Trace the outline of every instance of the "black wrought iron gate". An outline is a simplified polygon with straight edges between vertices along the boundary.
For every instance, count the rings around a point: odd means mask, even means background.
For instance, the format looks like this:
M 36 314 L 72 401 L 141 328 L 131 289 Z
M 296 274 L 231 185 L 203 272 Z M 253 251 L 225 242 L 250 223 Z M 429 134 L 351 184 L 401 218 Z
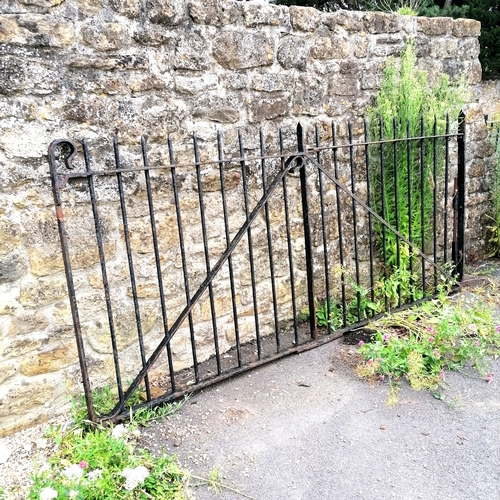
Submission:
M 89 417 L 93 422 L 120 420 L 139 408 L 161 404 L 274 359 L 321 345 L 364 323 L 372 316 L 434 296 L 444 280 L 463 275 L 465 176 L 464 129 L 460 118 L 458 132 L 451 133 L 448 120 L 444 131 L 418 136 L 370 141 L 366 124 L 346 127 L 316 127 L 307 135 L 299 124 L 296 135 L 280 132 L 275 146 L 260 132 L 258 140 L 245 143 L 241 132 L 223 140 L 220 132 L 213 146 L 194 137 L 189 150 L 184 143 L 176 151 L 172 143 L 148 145 L 144 136 L 139 147 L 120 145 L 115 137 L 112 156 L 98 141 L 55 140 L 49 147 L 49 163 L 69 296 Z M 116 404 L 110 415 L 95 414 L 91 390 L 102 385 L 116 387 Z M 395 176 L 395 185 L 407 185 L 407 203 L 389 200 L 374 193 Z M 398 179 L 397 162 L 407 164 L 408 179 Z M 416 214 L 412 197 L 426 200 Z M 395 214 L 385 213 L 389 206 L 395 207 Z M 137 403 L 136 396 L 140 390 L 143 402 Z M 418 175 L 409 174 L 414 165 Z

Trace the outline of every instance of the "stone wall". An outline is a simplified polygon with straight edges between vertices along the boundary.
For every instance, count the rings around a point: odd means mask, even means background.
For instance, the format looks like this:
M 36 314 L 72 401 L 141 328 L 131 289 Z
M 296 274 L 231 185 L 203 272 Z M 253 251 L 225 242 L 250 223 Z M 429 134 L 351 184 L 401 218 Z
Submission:
M 489 117 L 500 116 L 500 80 L 485 80 L 475 87 L 474 92 L 475 99 L 482 107 L 484 114 L 488 115 Z
M 113 163 L 111 139 L 115 132 L 124 152 L 124 164 L 134 165 L 141 133 L 147 133 L 152 163 L 169 160 L 164 145 L 168 133 L 177 146 L 176 161 L 191 161 L 192 132 L 197 132 L 203 157 L 213 156 L 217 129 L 222 131 L 229 149 L 237 144 L 236 129 L 255 139 L 261 126 L 265 134 L 276 135 L 277 126 L 283 127 L 286 142 L 290 143 L 298 120 L 311 132 L 313 123 L 340 122 L 339 136 L 345 135 L 345 119 L 358 125 L 378 89 L 385 61 L 392 55 L 397 56 L 408 39 L 414 38 L 419 53 L 419 66 L 433 75 L 444 71 L 455 81 L 463 71 L 471 87 L 481 82 L 477 21 L 417 18 L 370 12 L 323 13 L 307 8 L 274 6 L 267 3 L 206 0 L 3 0 L 0 11 L 0 436 L 43 420 L 65 409 L 68 396 L 80 390 L 77 358 L 52 199 L 46 154 L 48 143 L 57 138 L 88 139 L 93 156 L 105 168 Z M 485 243 L 476 219 L 488 208 L 487 172 L 490 153 L 476 106 L 468 111 L 469 153 L 476 156 L 469 159 L 469 212 L 471 245 L 479 254 Z M 82 270 L 76 284 L 87 294 L 87 313 L 98 302 L 96 252 L 87 245 L 93 225 L 89 222 L 75 228 L 75 267 Z M 96 306 L 93 353 L 97 372 L 111 371 L 100 351 L 102 305 Z M 104 243 L 107 254 L 115 256 L 124 249 L 116 219 L 110 218 Z M 74 189 L 66 199 L 68 213 L 88 213 L 83 195 Z M 115 259 L 111 278 L 118 280 L 126 273 L 126 262 Z M 145 319 L 158 336 L 158 310 L 151 310 Z M 120 322 L 126 334 L 130 319 L 125 314 Z M 255 143 L 248 146 L 249 153 L 257 148 Z M 142 293 L 148 299 L 147 282 Z M 163 220 L 167 232 L 171 221 Z M 235 188 L 241 181 L 234 177 Z

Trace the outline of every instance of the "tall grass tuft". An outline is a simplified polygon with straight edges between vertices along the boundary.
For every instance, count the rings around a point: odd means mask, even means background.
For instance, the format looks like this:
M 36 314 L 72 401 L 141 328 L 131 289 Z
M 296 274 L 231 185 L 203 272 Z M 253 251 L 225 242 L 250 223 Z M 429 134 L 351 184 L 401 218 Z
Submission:
M 488 228 L 490 232 L 490 237 L 489 241 L 490 245 L 490 257 L 496 256 L 500 256 L 500 100 L 488 124 L 490 137 L 496 152 L 496 162 L 495 169 L 493 173 L 493 180 L 491 192 L 492 194 L 493 211 L 490 217 L 492 222 Z
M 409 40 L 399 60 L 392 58 L 387 62 L 380 90 L 373 107 L 369 108 L 370 133 L 374 139 L 393 139 L 445 133 L 447 115 L 453 122 L 467 98 L 465 83 L 463 76 L 455 86 L 451 84 L 448 75 L 439 74 L 435 82 L 431 85 L 427 72 L 417 68 L 417 56 L 414 42 Z M 420 140 L 412 140 L 408 151 L 406 142 L 388 143 L 372 154 L 373 161 L 372 178 L 374 207 L 389 223 L 420 248 L 432 228 L 433 190 L 437 181 L 434 177 L 434 160 L 432 148 L 427 146 L 422 149 Z M 390 269 L 409 270 L 410 250 L 406 244 L 398 241 L 395 234 L 378 225 L 376 229 L 379 247 L 382 252 L 385 245 L 385 265 Z M 441 142 L 437 144 L 436 178 L 442 173 L 444 162 L 445 144 Z M 381 155 L 385 165 L 383 173 L 381 167 Z

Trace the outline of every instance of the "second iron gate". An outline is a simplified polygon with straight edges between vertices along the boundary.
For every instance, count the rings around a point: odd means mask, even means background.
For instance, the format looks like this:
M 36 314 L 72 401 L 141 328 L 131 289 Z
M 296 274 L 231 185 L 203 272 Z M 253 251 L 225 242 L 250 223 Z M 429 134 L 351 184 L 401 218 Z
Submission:
M 306 133 L 299 124 L 296 133 L 278 131 L 274 142 L 262 133 L 250 140 L 240 133 L 217 135 L 213 143 L 193 136 L 190 144 L 148 144 L 145 136 L 138 145 L 120 145 L 116 137 L 107 152 L 99 141 L 56 140 L 49 147 L 49 162 L 69 295 L 89 418 L 94 422 L 120 420 L 139 408 L 161 404 L 274 359 L 325 343 L 366 322 L 370 317 L 434 296 L 443 285 L 463 275 L 465 157 L 463 121 L 460 116 L 458 132 L 452 132 L 449 121 L 439 134 L 435 122 L 430 133 L 415 137 L 370 139 L 366 124 L 354 126 L 317 125 Z M 116 397 L 114 409 L 107 415 L 98 415 L 94 409 L 92 390 L 110 385 Z

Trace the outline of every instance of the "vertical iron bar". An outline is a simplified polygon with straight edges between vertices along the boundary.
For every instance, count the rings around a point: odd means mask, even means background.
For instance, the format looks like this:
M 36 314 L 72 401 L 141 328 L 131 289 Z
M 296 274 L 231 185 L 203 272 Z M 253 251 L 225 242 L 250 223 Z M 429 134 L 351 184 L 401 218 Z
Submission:
M 447 244 L 448 240 L 448 206 L 449 172 L 449 136 L 448 138 L 449 130 L 449 116 L 447 113 L 446 118 L 446 127 L 445 150 L 445 175 L 444 184 L 445 188 L 444 195 L 444 234 L 443 238 L 444 248 L 443 250 L 444 254 L 444 258 L 443 260 L 446 265 L 448 259 L 448 248 Z
M 206 226 L 205 210 L 203 196 L 201 177 L 199 151 L 196 134 L 193 134 L 193 141 L 195 160 L 195 164 L 197 183 L 200 214 L 202 230 L 202 235 L 204 250 L 205 261 L 207 277 L 209 277 L 211 273 L 210 258 Z M 220 375 L 221 371 L 221 367 L 218 334 L 216 314 L 215 307 L 212 281 L 211 280 L 208 286 L 213 331 L 214 345 L 217 367 L 217 374 Z
M 226 246 L 228 249 L 231 241 L 229 228 L 227 204 L 226 198 L 225 181 L 223 157 L 223 148 L 220 130 L 217 135 L 219 167 L 219 175 L 221 183 L 221 192 L 223 211 Z M 229 270 L 232 304 L 235 332 L 235 338 L 237 355 L 238 367 L 242 367 L 241 350 L 239 330 L 238 316 L 234 278 L 232 259 L 231 253 L 228 257 L 228 266 Z
M 117 137 L 115 136 L 113 140 L 116 169 L 116 173 L 118 184 L 120 203 L 123 225 L 124 237 L 126 246 L 127 258 L 129 269 L 131 288 L 134 306 L 135 317 L 139 342 L 140 344 L 142 342 L 143 336 L 139 305 L 133 260 L 128 223 L 126 206 L 121 169 L 121 165 Z
M 257 352 L 259 361 L 261 358 L 261 344 L 259 320 L 257 295 L 256 291 L 255 270 L 253 255 L 253 249 L 251 227 L 249 224 L 247 232 L 247 236 L 249 253 L 249 259 L 252 291 L 254 310 L 254 315 L 256 332 Z M 245 213 L 247 223 L 249 219 L 248 188 L 247 181 L 246 162 L 241 131 L 238 131 L 238 135 L 240 154 L 240 162 L 242 175 Z
M 177 177 L 175 164 L 172 144 L 170 136 L 168 138 L 169 159 L 171 167 L 171 173 L 173 190 L 179 238 L 179 245 L 183 272 L 185 297 L 186 301 L 186 305 L 189 309 L 191 305 L 191 299 L 189 287 L 189 279 L 188 274 L 185 248 L 183 234 L 182 222 L 178 190 Z M 188 315 L 188 319 L 190 334 L 190 338 L 192 351 L 193 365 L 196 383 L 199 383 L 199 372 L 197 360 L 196 345 L 192 315 L 191 310 Z
M 80 367 L 86 402 L 87 412 L 90 421 L 97 422 L 97 418 L 94 410 L 92 393 L 90 383 L 79 315 L 72 272 L 68 243 L 68 238 L 66 230 L 60 192 L 60 178 L 57 169 L 55 154 L 56 147 L 61 144 L 69 144 L 71 150 L 70 154 L 66 159 L 66 164 L 68 165 L 77 152 L 76 144 L 71 141 L 63 140 L 56 140 L 51 143 L 48 150 L 49 166 L 59 235 L 60 237 L 63 262 L 65 273 L 71 311 L 79 360 Z
M 458 223 L 457 246 L 457 254 L 456 271 L 459 281 L 463 279 L 465 252 L 464 254 L 465 244 L 465 161 L 466 132 L 465 121 L 465 115 L 462 110 L 459 115 L 459 125 L 457 141 L 458 145 Z
M 379 136 L 380 144 L 379 142 L 380 152 L 380 161 L 381 183 L 380 187 L 381 193 L 381 199 L 382 211 L 381 215 L 382 219 L 386 220 L 385 199 L 385 171 L 383 143 L 383 122 L 381 117 L 379 117 Z M 386 229 L 385 225 L 382 225 L 382 245 L 383 263 L 384 277 L 386 281 L 388 277 L 387 270 L 387 254 L 386 245 L 387 247 Z M 387 294 L 384 294 L 385 310 L 389 310 L 389 306 Z
M 438 280 L 437 265 L 437 185 L 436 187 L 437 181 L 437 121 L 436 116 L 434 116 L 433 131 L 433 171 L 432 169 L 433 180 L 432 184 L 433 186 L 433 255 L 433 261 L 435 265 L 433 272 L 434 278 L 434 293 L 437 293 Z
M 358 321 L 361 321 L 361 297 L 359 288 L 360 284 L 359 267 L 358 236 L 357 238 L 357 218 L 356 203 L 353 197 L 352 199 L 353 225 L 355 264 L 355 275 L 357 288 L 356 292 L 357 312 Z M 355 194 L 355 175 L 354 152 L 352 129 L 351 121 L 348 121 L 349 151 L 350 173 L 351 179 L 351 192 Z
M 372 214 L 368 211 L 368 227 L 370 270 L 370 279 L 371 301 L 375 302 L 374 277 L 374 240 L 373 229 Z M 370 148 L 368 144 L 369 140 L 368 128 L 367 126 L 366 119 L 364 119 L 364 129 L 365 151 L 365 158 L 367 190 L 367 206 L 371 208 L 371 178 L 370 159 L 369 152 Z
M 421 249 L 424 254 L 425 252 L 425 178 L 425 147 L 424 140 L 425 130 L 423 117 L 420 118 L 420 133 L 422 138 L 420 144 L 420 188 L 421 218 Z M 422 272 L 422 287 L 423 297 L 426 297 L 426 287 L 425 264 L 425 260 L 421 258 Z
M 307 182 L 307 164 L 304 157 L 302 157 L 302 163 L 300 167 L 300 178 L 302 206 L 302 212 L 304 229 L 305 249 L 308 294 L 309 318 L 309 322 L 311 333 L 311 338 L 317 340 L 315 297 L 314 294 L 314 281 L 313 266 L 312 243 L 310 223 L 309 212 L 309 206 Z M 298 152 L 301 153 L 305 152 L 303 129 L 300 123 L 297 126 L 297 144 Z
M 144 136 L 141 139 L 141 143 L 146 186 L 150 219 L 155 260 L 162 315 L 162 320 L 164 331 L 164 336 L 168 336 L 168 322 L 163 282 L 160 257 L 156 227 L 153 198 L 152 194 L 149 167 L 146 146 L 146 140 Z M 175 392 L 175 382 L 171 349 L 170 342 L 166 347 L 169 370 L 172 392 Z M 146 390 L 148 401 L 151 399 L 148 376 L 146 373 L 145 380 Z M 146 362 L 144 357 L 143 362 L 143 367 Z M 141 350 L 141 355 L 143 354 Z
M 396 118 L 393 118 L 393 152 L 394 184 L 395 190 L 394 194 L 395 202 L 395 228 L 398 232 L 400 228 L 399 201 L 399 181 L 398 160 L 398 156 L 397 152 L 398 144 L 396 141 L 397 137 L 397 125 Z M 394 235 L 396 239 L 396 261 L 397 269 L 401 271 L 401 249 L 400 247 L 401 243 L 398 236 Z M 398 282 L 398 306 L 402 306 L 401 288 L 401 284 Z
M 331 311 L 329 269 L 328 247 L 328 243 L 326 230 L 323 185 L 323 176 L 322 171 L 318 168 L 318 175 L 320 199 L 322 230 L 325 277 L 325 286 L 326 288 L 325 293 L 327 316 L 327 329 L 329 333 L 331 330 Z M 320 148 L 319 129 L 317 123 L 315 126 L 315 139 L 316 147 Z M 316 157 L 318 164 L 322 164 L 321 152 L 319 150 Z
M 115 374 L 117 385 L 118 396 L 120 403 L 123 401 L 123 393 L 119 359 L 114 321 L 113 310 L 110 295 L 109 283 L 107 275 L 107 271 L 101 231 L 98 210 L 96 201 L 93 176 L 89 174 L 88 179 L 89 191 L 93 213 L 95 230 L 99 255 L 100 261 L 104 292 L 109 325 L 114 364 L 115 368 Z M 89 153 L 86 141 L 84 138 L 82 144 L 86 169 L 87 173 L 91 173 Z
M 265 204 L 265 215 L 267 239 L 269 258 L 270 272 L 273 306 L 275 329 L 276 348 L 278 353 L 280 350 L 280 337 L 278 315 L 275 278 L 273 252 L 271 226 L 270 228 L 269 208 L 268 201 Z M 260 128 L 259 132 L 261 160 L 261 168 L 263 191 L 264 197 L 267 193 L 266 167 L 264 138 L 262 128 Z
M 411 144 L 410 121 L 408 118 L 406 129 L 406 145 L 407 167 L 407 186 L 408 194 L 407 192 L 408 212 L 408 240 L 413 244 L 412 233 L 413 226 L 412 195 L 412 188 L 413 190 L 412 179 L 413 173 L 411 155 Z M 413 282 L 413 249 L 408 247 L 409 255 L 410 288 L 411 294 L 411 301 L 415 301 Z
M 291 239 L 289 213 L 288 205 L 287 182 L 287 176 L 285 175 L 282 179 L 285 220 L 287 243 L 288 258 L 289 264 L 290 282 L 294 323 L 294 333 L 295 345 L 298 345 L 299 342 L 297 320 L 297 309 L 295 289 L 294 270 L 293 253 Z M 283 133 L 281 127 L 279 130 L 279 138 L 280 154 L 284 154 Z M 283 156 L 281 159 L 282 171 L 285 163 Z
M 343 321 L 342 326 L 347 327 L 347 312 L 346 299 L 345 276 L 345 267 L 343 247 L 343 238 L 341 210 L 340 190 L 337 184 L 336 185 L 337 216 L 339 239 L 339 257 L 341 268 L 341 286 L 342 308 Z M 332 121 L 332 143 L 335 179 L 339 181 L 337 152 L 335 128 L 335 125 Z

